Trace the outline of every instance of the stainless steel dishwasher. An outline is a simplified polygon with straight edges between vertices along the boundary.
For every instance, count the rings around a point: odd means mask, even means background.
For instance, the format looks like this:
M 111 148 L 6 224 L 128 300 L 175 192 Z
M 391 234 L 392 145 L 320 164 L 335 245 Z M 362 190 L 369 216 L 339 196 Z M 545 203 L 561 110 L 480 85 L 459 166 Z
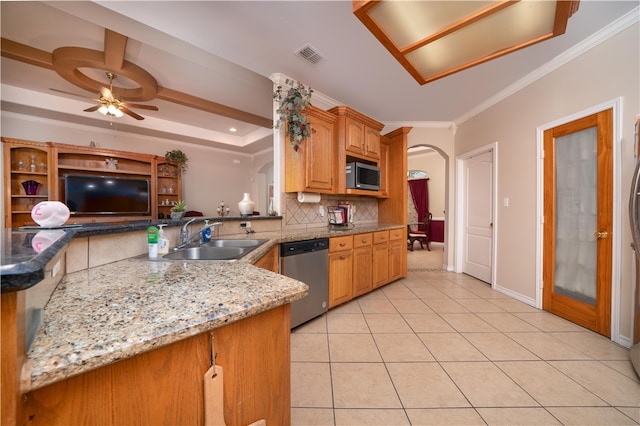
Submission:
M 281 274 L 303 282 L 309 286 L 308 295 L 296 301 L 291 304 L 291 328 L 296 327 L 328 311 L 328 254 L 329 240 L 325 238 L 280 244 Z

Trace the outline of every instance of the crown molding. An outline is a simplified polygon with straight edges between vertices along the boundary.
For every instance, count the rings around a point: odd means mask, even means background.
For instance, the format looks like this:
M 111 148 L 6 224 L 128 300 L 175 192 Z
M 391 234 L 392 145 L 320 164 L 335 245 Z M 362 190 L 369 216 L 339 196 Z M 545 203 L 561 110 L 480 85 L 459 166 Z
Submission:
M 477 106 L 463 115 L 455 119 L 454 123 L 458 126 L 478 114 L 493 106 L 501 101 L 514 94 L 566 64 L 572 60 L 614 36 L 623 31 L 640 20 L 640 6 L 635 8 L 605 27 L 556 57 L 544 65 L 540 67 Z
M 433 128 L 450 129 L 454 135 L 457 129 L 456 124 L 452 121 L 389 121 L 385 122 L 383 121 L 384 127 L 380 134 L 385 134 L 391 131 L 401 127 L 422 128 Z
M 345 105 L 333 98 L 330 97 L 323 93 L 318 91 L 307 85 L 313 89 L 312 100 L 312 105 L 321 109 L 326 110 L 330 109 L 336 106 Z M 275 89 L 278 85 L 290 87 L 286 84 L 286 80 L 299 81 L 282 73 L 274 73 L 268 78 L 273 81 Z M 302 82 L 302 84 L 306 84 Z

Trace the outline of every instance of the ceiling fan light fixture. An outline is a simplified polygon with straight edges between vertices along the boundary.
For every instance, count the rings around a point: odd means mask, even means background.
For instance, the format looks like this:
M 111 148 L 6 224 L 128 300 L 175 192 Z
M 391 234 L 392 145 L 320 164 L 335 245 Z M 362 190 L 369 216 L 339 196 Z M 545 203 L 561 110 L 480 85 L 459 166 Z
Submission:
M 98 110 L 101 114 L 106 115 L 108 114 L 108 109 L 105 105 L 101 105 Z

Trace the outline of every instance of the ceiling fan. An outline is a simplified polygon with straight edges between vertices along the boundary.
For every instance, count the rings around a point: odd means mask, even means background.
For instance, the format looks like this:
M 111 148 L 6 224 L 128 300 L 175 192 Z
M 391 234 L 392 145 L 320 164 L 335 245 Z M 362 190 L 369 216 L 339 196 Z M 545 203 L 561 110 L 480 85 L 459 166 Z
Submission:
M 84 110 L 86 112 L 92 112 L 97 111 L 105 115 L 110 116 L 121 117 L 126 114 L 137 120 L 142 120 L 145 118 L 129 109 L 131 108 L 144 109 L 149 110 L 158 111 L 157 107 L 152 105 L 136 104 L 124 102 L 113 95 L 113 80 L 118 77 L 116 74 L 108 71 L 105 73 L 109 79 L 109 88 L 101 87 L 100 91 L 100 95 L 98 99 L 93 99 L 100 103 Z M 72 95 L 79 96 L 75 94 L 52 88 L 51 90 Z

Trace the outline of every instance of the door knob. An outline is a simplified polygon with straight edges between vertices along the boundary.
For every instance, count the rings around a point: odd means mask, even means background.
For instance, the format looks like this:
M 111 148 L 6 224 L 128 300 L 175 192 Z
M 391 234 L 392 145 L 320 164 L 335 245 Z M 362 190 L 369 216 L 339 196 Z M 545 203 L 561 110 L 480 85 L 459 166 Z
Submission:
M 594 237 L 597 239 L 607 238 L 609 234 L 608 233 L 607 231 L 597 231 L 594 233 Z

